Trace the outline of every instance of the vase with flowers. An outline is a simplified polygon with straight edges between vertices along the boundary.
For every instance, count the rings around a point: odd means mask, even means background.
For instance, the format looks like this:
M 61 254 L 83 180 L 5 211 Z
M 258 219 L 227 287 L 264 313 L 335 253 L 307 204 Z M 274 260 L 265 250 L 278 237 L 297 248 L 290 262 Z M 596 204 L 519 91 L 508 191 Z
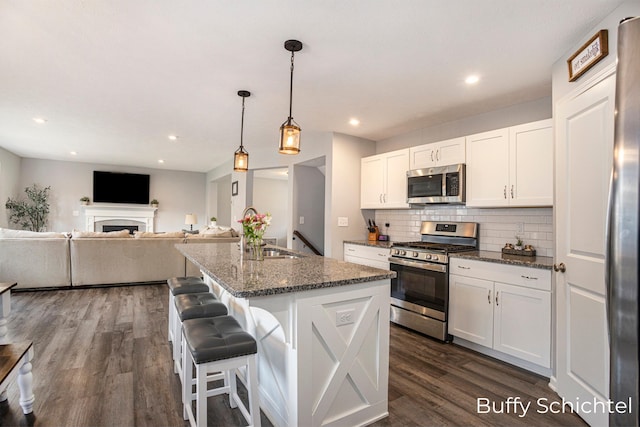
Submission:
M 262 239 L 267 227 L 270 225 L 271 220 L 271 216 L 269 213 L 265 214 L 257 214 L 248 215 L 237 222 L 242 223 L 244 240 L 245 240 L 250 250 L 252 259 L 257 260 L 264 260 L 264 255 L 262 249 Z

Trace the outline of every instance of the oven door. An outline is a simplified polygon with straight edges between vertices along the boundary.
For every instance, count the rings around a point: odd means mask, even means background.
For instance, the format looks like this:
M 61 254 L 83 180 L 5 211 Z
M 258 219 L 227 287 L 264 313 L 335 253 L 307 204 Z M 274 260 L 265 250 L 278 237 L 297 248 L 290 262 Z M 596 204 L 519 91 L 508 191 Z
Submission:
M 391 304 L 414 312 L 418 314 L 445 322 L 447 318 L 448 302 L 448 274 L 446 265 L 418 262 L 407 260 L 390 258 L 390 269 L 396 272 L 397 276 L 391 280 Z

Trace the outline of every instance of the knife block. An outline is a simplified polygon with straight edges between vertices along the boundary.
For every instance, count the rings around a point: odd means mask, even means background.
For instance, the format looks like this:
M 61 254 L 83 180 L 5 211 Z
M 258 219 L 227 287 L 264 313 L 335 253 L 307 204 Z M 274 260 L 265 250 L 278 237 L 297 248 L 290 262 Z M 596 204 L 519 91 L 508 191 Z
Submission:
M 379 229 L 377 226 L 373 228 L 376 230 L 373 232 L 369 232 L 368 235 L 368 241 L 377 241 L 378 239 L 379 233 Z

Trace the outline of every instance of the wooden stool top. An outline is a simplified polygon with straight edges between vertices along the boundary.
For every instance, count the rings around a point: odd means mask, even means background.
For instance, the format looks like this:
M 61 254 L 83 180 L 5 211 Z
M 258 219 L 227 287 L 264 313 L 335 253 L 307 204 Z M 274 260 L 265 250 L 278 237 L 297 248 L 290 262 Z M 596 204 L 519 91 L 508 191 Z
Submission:
M 4 382 L 8 376 L 31 347 L 33 343 L 30 341 L 26 341 L 17 343 L 0 345 L 0 383 Z
M 7 291 L 8 291 L 18 285 L 16 284 L 18 283 L 8 283 L 0 282 L 0 295 L 1 295 Z

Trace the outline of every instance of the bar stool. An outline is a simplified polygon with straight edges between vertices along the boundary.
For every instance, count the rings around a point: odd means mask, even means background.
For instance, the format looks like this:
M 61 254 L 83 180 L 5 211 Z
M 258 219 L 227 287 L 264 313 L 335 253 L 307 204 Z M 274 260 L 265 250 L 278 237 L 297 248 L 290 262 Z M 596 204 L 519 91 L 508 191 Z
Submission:
M 167 282 L 169 289 L 168 320 L 168 341 L 174 343 L 173 328 L 175 313 L 175 306 L 173 302 L 173 296 L 190 293 L 195 293 L 210 292 L 209 288 L 200 277 L 192 276 L 187 276 L 185 277 L 174 277 L 167 280 Z
M 207 425 L 207 398 L 224 393 L 228 394 L 231 408 L 238 407 L 250 427 L 260 427 L 261 423 L 258 401 L 256 362 L 257 345 L 255 340 L 249 333 L 245 332 L 236 320 L 231 316 L 209 317 L 211 318 L 188 319 L 183 322 L 182 359 L 183 371 L 185 375 L 182 384 L 183 418 L 189 420 L 191 427 L 202 427 Z M 248 394 L 249 410 L 242 402 L 237 393 L 236 369 L 246 366 L 246 386 Z M 225 372 L 225 380 L 223 386 L 207 390 L 207 385 L 210 380 L 207 374 L 221 371 Z M 196 391 L 194 396 L 192 388 L 194 365 Z M 192 407 L 192 400 L 196 400 L 196 412 L 195 417 Z
M 181 332 L 182 324 L 184 320 L 208 317 L 214 317 L 227 315 L 228 311 L 226 306 L 216 298 L 214 294 L 207 292 L 205 293 L 195 293 L 176 295 L 174 298 L 175 311 L 173 329 L 174 344 L 173 347 L 174 372 L 178 374 L 181 381 L 183 380 L 181 355 L 182 343 L 182 336 Z

